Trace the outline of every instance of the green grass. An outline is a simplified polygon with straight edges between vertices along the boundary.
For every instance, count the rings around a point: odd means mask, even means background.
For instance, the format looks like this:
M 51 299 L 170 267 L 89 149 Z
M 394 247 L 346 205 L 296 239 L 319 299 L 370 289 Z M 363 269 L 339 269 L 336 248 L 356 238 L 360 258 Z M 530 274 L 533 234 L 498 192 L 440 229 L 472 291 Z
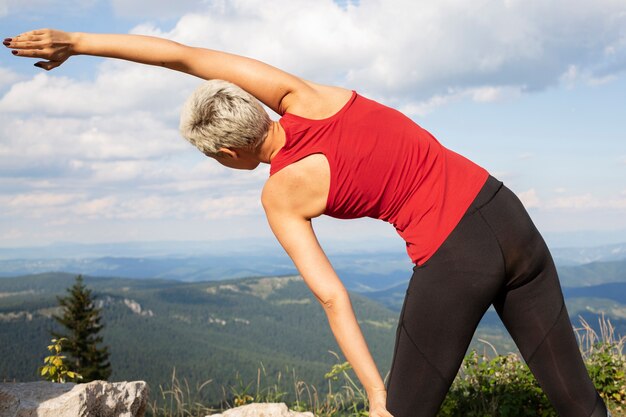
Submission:
M 147 415 L 163 417 L 203 416 L 221 412 L 227 409 L 255 402 L 285 402 L 293 411 L 310 411 L 319 417 L 367 417 L 367 397 L 347 362 L 341 362 L 339 355 L 333 353 L 338 361 L 326 375 L 326 394 L 320 396 L 318 387 L 300 380 L 293 369 L 270 376 L 262 365 L 258 369 L 256 381 L 244 381 L 237 374 L 235 385 L 221 386 L 222 398 L 218 404 L 202 404 L 202 390 L 217 381 L 210 380 L 191 388 L 184 377 L 180 379 L 174 369 L 170 385 L 153 389 Z M 557 415 L 523 360 L 517 354 L 499 355 L 493 348 L 491 355 L 473 350 L 466 355 L 460 370 L 441 408 L 438 417 L 512 417 L 534 416 L 551 417 Z M 623 352 L 626 337 L 617 336 L 610 321 L 603 316 L 599 320 L 599 332 L 595 331 L 584 319 L 580 318 L 581 326 L 575 329 L 583 358 L 593 382 L 615 417 L 626 416 L 626 357 Z

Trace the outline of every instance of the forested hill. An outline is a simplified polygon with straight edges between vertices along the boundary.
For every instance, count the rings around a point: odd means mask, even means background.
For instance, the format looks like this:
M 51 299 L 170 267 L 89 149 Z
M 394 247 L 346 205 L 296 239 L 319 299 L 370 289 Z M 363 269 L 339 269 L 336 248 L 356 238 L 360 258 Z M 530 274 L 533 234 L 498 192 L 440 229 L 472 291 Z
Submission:
M 299 276 L 254 277 L 189 283 L 162 279 L 134 279 L 85 276 L 85 283 L 94 293 L 103 311 L 105 327 L 103 333 L 105 344 L 110 347 L 113 370 L 112 380 L 146 380 L 156 393 L 159 385 L 168 386 L 175 367 L 177 377 L 187 379 L 190 386 L 212 380 L 202 391 L 209 402 L 221 399 L 223 386 L 256 382 L 259 370 L 268 385 L 277 380 L 279 373 L 287 391 L 294 389 L 294 378 L 312 384 L 323 393 L 327 386 L 323 376 L 334 363 L 344 360 L 330 330 L 323 310 Z M 0 380 L 37 381 L 36 369 L 43 361 L 50 340 L 49 331 L 56 325 L 50 316 L 57 311 L 57 297 L 74 283 L 75 274 L 47 273 L 0 279 L 0 356 Z M 407 283 L 383 291 L 364 293 L 350 293 L 355 312 L 381 374 L 385 377 L 391 361 L 399 308 Z M 593 325 L 603 312 L 615 325 L 619 334 L 626 334 L 626 282 L 583 287 L 563 287 L 570 316 L 576 325 L 580 314 Z M 471 348 L 486 349 L 481 339 L 486 339 L 502 353 L 516 349 L 493 311 L 488 311 L 475 336 Z M 599 264 L 594 267 L 584 266 L 588 271 L 625 271 L 617 266 Z M 329 350 L 341 355 L 338 360 Z
M 156 393 L 160 384 L 169 384 L 174 366 L 178 378 L 186 378 L 192 386 L 210 379 L 214 380 L 202 390 L 215 401 L 222 393 L 219 385 L 237 385 L 236 375 L 249 382 L 256 381 L 258 369 L 263 367 L 270 381 L 275 381 L 279 372 L 290 381 L 287 385 L 293 387 L 293 374 L 323 390 L 326 385 L 323 376 L 337 360 L 328 350 L 341 353 L 328 326 L 325 313 L 302 280 L 296 276 L 233 279 L 216 282 L 183 283 L 175 281 L 85 277 L 85 284 L 92 289 L 103 307 L 105 327 L 103 334 L 105 342 L 110 348 L 113 371 L 112 380 L 146 380 Z M 37 380 L 36 369 L 43 361 L 50 338 L 49 331 L 55 324 L 50 317 L 57 304 L 56 295 L 60 295 L 74 283 L 74 275 L 56 273 L 0 279 L 0 354 L 4 359 L 0 363 L 0 379 L 26 381 Z M 397 314 L 375 302 L 353 293 L 351 299 L 365 335 L 381 372 L 386 374 L 391 360 Z

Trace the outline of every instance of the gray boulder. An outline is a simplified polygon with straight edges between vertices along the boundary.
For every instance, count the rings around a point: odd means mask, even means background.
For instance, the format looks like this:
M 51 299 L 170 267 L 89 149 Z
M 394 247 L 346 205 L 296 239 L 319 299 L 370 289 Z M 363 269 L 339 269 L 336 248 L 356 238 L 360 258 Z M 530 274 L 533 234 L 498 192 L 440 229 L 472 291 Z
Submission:
M 227 410 L 221 414 L 215 414 L 205 417 L 315 417 L 313 413 L 309 412 L 300 412 L 290 411 L 285 403 L 254 403 Z
M 121 382 L 110 383 L 105 381 L 95 381 L 87 383 L 55 383 L 43 381 L 23 383 L 0 383 L 0 417 L 86 417 L 90 416 L 107 417 L 143 417 L 148 401 L 149 390 L 145 381 Z

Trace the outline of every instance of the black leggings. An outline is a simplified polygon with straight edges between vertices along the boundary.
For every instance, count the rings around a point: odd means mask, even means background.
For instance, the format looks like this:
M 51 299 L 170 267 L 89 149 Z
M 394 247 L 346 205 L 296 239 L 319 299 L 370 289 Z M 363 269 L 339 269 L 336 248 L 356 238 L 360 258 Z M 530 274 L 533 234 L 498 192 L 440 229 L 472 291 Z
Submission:
M 422 265 L 414 267 L 400 315 L 391 367 L 387 382 L 387 408 L 394 417 L 435 416 L 462 362 L 477 326 L 489 306 L 493 305 L 540 385 L 561 417 L 605 417 L 608 413 L 585 368 L 565 305 L 555 266 L 547 247 L 519 199 L 501 182 L 490 176 L 460 222 L 432 257 Z

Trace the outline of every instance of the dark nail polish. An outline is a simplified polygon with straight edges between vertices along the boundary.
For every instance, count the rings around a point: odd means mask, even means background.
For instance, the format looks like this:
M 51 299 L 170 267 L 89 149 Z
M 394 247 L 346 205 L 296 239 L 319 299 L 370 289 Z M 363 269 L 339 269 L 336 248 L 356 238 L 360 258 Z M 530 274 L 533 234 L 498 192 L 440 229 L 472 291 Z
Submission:
M 14 50 L 13 49 L 12 54 L 17 55 L 18 53 L 18 51 Z
M 10 43 L 9 41 L 5 41 L 4 40 L 3 45 L 7 46 L 11 44 Z
M 12 40 L 12 38 L 5 38 L 4 41 L 7 42 L 11 42 Z

